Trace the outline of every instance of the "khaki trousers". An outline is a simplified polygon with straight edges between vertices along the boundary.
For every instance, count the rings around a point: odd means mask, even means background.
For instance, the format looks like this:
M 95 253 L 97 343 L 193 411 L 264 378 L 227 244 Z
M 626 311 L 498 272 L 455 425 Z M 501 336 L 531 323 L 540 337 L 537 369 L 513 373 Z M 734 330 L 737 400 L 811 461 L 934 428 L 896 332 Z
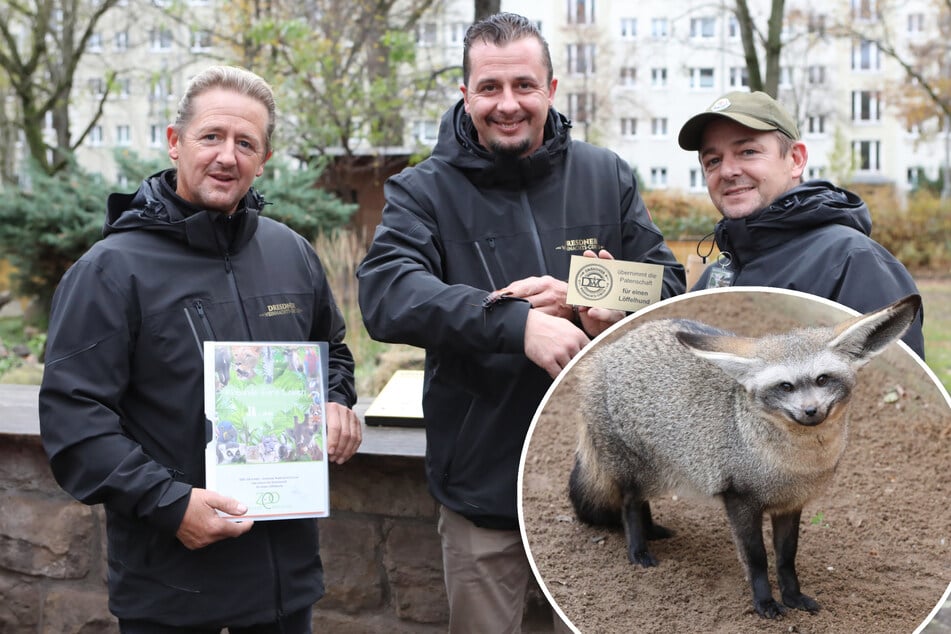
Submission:
M 470 520 L 440 505 L 438 529 L 441 538 L 445 581 L 450 608 L 449 634 L 516 634 L 520 632 L 528 587 L 533 574 L 518 531 L 486 529 L 475 526 Z M 554 632 L 569 632 L 553 609 Z

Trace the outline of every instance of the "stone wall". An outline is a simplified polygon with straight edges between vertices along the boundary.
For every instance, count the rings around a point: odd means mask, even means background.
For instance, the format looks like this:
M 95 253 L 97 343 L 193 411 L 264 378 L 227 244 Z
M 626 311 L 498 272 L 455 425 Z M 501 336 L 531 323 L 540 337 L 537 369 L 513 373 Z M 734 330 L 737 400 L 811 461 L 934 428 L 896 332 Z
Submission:
M 344 465 L 330 466 L 332 517 L 321 521 L 321 554 L 324 561 L 327 595 L 315 605 L 314 631 L 347 634 L 374 632 L 412 633 L 445 632 L 448 615 L 436 521 L 436 506 L 427 491 L 423 471 L 423 431 L 369 428 L 361 451 Z M 119 631 L 107 608 L 104 513 L 101 507 L 87 507 L 64 494 L 52 478 L 38 436 L 35 387 L 0 385 L 0 632 L 7 634 L 92 634 Z M 526 632 L 551 632 L 551 613 L 537 587 L 530 594 L 522 630 Z

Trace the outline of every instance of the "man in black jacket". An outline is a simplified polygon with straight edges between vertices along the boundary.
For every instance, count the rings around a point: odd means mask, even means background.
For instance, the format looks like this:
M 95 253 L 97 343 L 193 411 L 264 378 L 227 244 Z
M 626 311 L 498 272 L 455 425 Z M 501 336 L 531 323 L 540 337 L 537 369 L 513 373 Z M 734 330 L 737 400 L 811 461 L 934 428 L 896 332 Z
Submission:
M 684 274 L 641 201 L 630 167 L 612 152 L 570 139 L 568 121 L 552 108 L 556 85 L 546 42 L 525 17 L 502 13 L 471 26 L 465 38 L 463 99 L 445 113 L 432 157 L 388 180 L 382 222 L 358 272 L 360 301 L 365 324 L 373 338 L 426 348 L 424 401 L 429 489 L 440 504 L 440 525 L 452 631 L 507 632 L 518 630 L 530 569 L 517 530 L 516 488 L 519 455 L 535 410 L 558 372 L 597 334 L 624 315 L 620 312 L 566 305 L 567 278 L 571 254 L 649 262 L 665 266 L 662 296 L 667 297 L 684 291 Z
M 353 358 L 343 342 L 345 326 L 312 245 L 284 225 L 259 215 L 265 200 L 250 187 L 270 156 L 276 106 L 269 86 L 255 74 L 233 67 L 211 67 L 194 78 L 180 102 L 177 121 L 168 127 L 168 154 L 177 166 L 146 179 L 134 195 L 110 195 L 104 237 L 66 272 L 54 295 L 39 406 L 42 439 L 55 477 L 65 490 L 85 504 L 104 504 L 107 521 L 110 608 L 124 634 L 156 634 L 186 632 L 302 633 L 311 631 L 311 607 L 324 591 L 315 520 L 229 521 L 217 513 L 242 516 L 248 509 L 239 501 L 205 489 L 204 456 L 207 437 L 203 392 L 202 341 L 328 341 L 329 345 L 326 453 L 332 461 L 347 461 L 361 441 L 360 423 L 354 414 Z
M 794 120 L 778 102 L 764 92 L 731 92 L 717 99 L 707 110 L 689 119 L 680 130 L 679 143 L 684 150 L 698 151 L 709 195 L 724 218 L 715 227 L 715 239 L 721 254 L 717 262 L 707 266 L 692 290 L 721 286 L 767 286 L 797 290 L 833 300 L 865 314 L 918 291 L 914 281 L 900 261 L 870 237 L 871 219 L 867 205 L 855 194 L 820 180 L 801 182 L 809 153 Z M 919 356 L 924 358 L 921 311 L 903 339 Z

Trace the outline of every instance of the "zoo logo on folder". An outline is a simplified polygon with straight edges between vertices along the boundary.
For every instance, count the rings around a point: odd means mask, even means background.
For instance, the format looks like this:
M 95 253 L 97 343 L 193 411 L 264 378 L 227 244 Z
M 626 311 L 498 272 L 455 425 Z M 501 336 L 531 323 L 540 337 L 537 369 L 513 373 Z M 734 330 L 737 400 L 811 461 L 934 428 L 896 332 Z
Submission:
M 329 516 L 328 462 L 326 458 L 326 408 L 328 361 L 328 345 L 324 342 L 204 342 L 204 383 L 206 416 L 213 429 L 205 453 L 206 488 L 234 498 L 248 507 L 247 514 L 234 517 L 235 521 L 288 519 Z

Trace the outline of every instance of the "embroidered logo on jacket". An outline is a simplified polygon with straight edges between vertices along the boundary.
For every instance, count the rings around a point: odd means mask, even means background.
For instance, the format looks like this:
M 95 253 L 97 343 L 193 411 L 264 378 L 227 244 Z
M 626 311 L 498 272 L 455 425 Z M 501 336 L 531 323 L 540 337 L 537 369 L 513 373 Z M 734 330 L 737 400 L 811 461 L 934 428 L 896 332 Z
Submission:
M 259 316 L 263 317 L 272 317 L 291 314 L 298 314 L 303 311 L 293 302 L 288 302 L 286 303 L 272 304 L 267 306 L 267 310 Z
M 582 252 L 589 249 L 596 252 L 603 247 L 595 236 L 590 238 L 572 239 L 567 241 L 562 245 L 555 247 L 556 250 L 562 250 L 572 252 Z

